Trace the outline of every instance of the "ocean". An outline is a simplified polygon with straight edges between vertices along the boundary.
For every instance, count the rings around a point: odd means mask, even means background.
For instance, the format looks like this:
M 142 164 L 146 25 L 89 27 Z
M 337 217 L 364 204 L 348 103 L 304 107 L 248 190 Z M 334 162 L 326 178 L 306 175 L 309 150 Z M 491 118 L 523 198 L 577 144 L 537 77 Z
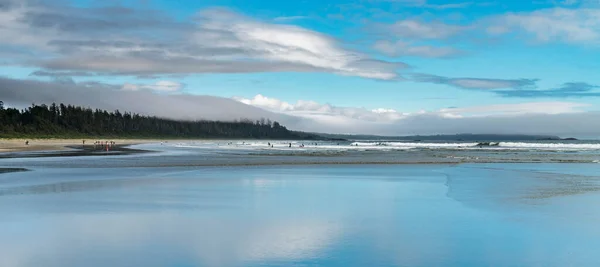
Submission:
M 51 267 L 88 266 L 474 266 L 599 266 L 600 218 L 600 142 L 581 141 L 504 142 L 491 146 L 462 142 L 389 142 L 235 141 L 165 142 L 132 146 L 150 152 L 116 156 L 30 157 L 32 152 L 14 153 L 0 160 L 0 221 L 0 267 L 46 266 Z

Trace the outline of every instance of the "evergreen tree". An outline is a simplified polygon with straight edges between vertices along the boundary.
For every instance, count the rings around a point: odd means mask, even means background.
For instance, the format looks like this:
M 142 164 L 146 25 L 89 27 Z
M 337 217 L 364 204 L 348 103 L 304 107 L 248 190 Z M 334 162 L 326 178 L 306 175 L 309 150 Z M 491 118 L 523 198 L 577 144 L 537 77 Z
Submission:
M 202 120 L 198 121 L 181 121 L 141 115 L 117 110 L 113 112 L 70 105 L 52 103 L 51 105 L 40 105 L 32 104 L 29 108 L 22 110 L 4 107 L 4 103 L 0 100 L 0 137 L 15 137 L 19 136 L 46 137 L 66 136 L 70 137 L 103 136 L 146 138 L 242 138 L 275 139 L 318 139 L 315 135 L 299 132 L 291 131 L 277 122 L 264 119 L 258 120 L 254 122 L 248 119 L 231 122 Z

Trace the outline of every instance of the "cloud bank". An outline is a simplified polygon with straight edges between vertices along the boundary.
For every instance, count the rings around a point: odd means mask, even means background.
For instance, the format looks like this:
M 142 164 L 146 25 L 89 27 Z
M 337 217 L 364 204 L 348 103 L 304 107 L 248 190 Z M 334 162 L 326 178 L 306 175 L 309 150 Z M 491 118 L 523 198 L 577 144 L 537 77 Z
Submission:
M 54 81 L 50 82 L 0 78 L 0 99 L 8 106 L 17 106 L 24 107 L 34 103 L 45 103 L 60 102 L 111 110 L 131 111 L 137 113 L 175 119 L 194 120 L 208 119 L 230 121 L 244 118 L 253 119 L 267 118 L 280 122 L 290 129 L 315 132 L 394 135 L 419 134 L 487 133 L 580 135 L 594 135 L 600 132 L 599 112 L 585 112 L 586 104 L 574 102 L 533 102 L 513 104 L 453 108 L 405 113 L 383 107 L 371 109 L 356 107 L 342 107 L 310 101 L 299 101 L 291 103 L 259 95 L 249 99 L 241 98 L 231 99 L 218 97 L 181 94 L 164 94 L 148 90 L 124 90 L 122 85 L 110 85 L 98 83 L 80 83 L 66 84 Z

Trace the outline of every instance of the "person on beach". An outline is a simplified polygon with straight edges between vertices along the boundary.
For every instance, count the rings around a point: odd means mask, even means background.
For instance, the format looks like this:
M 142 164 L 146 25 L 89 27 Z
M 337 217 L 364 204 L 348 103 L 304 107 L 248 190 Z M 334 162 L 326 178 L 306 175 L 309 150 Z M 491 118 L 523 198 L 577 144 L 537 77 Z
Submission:
M 29 141 L 27 140 L 25 143 L 25 145 L 29 145 Z
M 289 148 L 291 148 L 291 143 L 289 143 Z

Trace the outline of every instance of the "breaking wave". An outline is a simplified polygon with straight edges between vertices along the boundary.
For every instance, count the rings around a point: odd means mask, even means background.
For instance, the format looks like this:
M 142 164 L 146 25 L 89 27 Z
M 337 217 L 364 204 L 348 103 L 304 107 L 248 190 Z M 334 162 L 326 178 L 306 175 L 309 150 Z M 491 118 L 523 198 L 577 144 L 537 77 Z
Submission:
M 587 143 L 552 142 L 488 142 L 484 143 L 466 142 L 387 142 L 371 141 L 349 142 L 300 141 L 257 141 L 253 140 L 249 141 L 204 141 L 190 142 L 171 144 L 177 147 L 189 149 L 198 148 L 226 150 L 252 150 L 299 151 L 385 151 L 404 150 L 421 149 L 444 150 L 535 150 L 547 151 L 551 150 L 560 151 L 581 151 L 600 150 L 600 143 L 595 143 L 591 142 Z

